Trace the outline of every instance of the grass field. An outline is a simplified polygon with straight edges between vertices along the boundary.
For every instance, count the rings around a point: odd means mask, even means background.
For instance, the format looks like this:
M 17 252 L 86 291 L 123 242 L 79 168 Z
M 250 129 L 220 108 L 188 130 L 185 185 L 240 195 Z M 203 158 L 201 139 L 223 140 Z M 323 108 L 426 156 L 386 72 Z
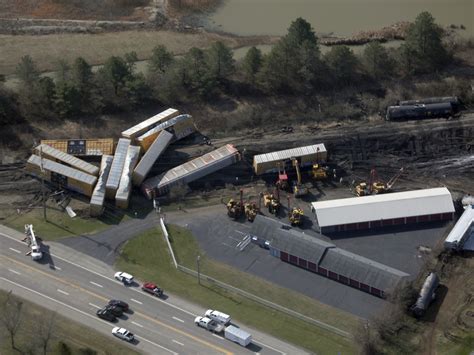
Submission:
M 66 344 L 71 351 L 69 354 L 95 354 L 87 351 L 87 349 L 95 351 L 98 354 L 110 354 L 113 346 L 113 354 L 140 354 L 129 348 L 124 346 L 118 341 L 99 334 L 94 330 L 56 314 L 54 318 L 52 332 L 53 336 L 50 344 L 48 354 L 67 354 L 67 352 L 61 352 L 59 348 L 60 341 Z M 42 325 L 42 320 L 46 319 L 50 319 L 52 312 L 42 307 L 16 296 L 11 296 L 23 303 L 19 330 L 15 339 L 17 346 L 22 352 L 14 351 L 10 345 L 10 339 L 2 323 L 0 323 L 0 354 L 35 354 L 40 353 L 32 350 L 39 345 L 34 343 L 38 338 L 38 331 Z M 0 305 L 3 305 L 7 296 L 7 292 L 0 290 Z
M 155 281 L 166 290 L 203 306 L 224 310 L 237 320 L 249 326 L 257 328 L 284 340 L 298 345 L 316 353 L 327 354 L 333 353 L 352 354 L 357 352 L 355 344 L 349 340 L 312 325 L 266 307 L 203 281 L 202 286 L 198 285 L 196 278 L 178 271 L 172 266 L 170 256 L 160 230 L 153 229 L 129 241 L 123 248 L 121 257 L 117 263 L 117 267 L 128 271 L 140 278 Z M 197 253 L 201 255 L 202 272 L 226 282 L 253 292 L 263 297 L 350 332 L 357 326 L 357 320 L 352 316 L 321 304 L 307 297 L 271 284 L 263 280 L 235 270 L 223 264 L 210 260 L 198 251 L 197 243 L 190 233 L 179 227 L 170 226 L 169 232 L 172 237 L 172 243 L 180 263 L 193 267 Z

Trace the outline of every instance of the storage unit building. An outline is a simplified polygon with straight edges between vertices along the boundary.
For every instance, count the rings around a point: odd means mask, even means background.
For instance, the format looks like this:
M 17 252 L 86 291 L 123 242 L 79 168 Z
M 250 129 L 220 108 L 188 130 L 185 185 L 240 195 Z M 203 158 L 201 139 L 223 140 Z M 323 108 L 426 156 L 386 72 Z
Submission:
M 129 139 L 121 138 L 118 142 L 112 164 L 107 180 L 106 187 L 106 198 L 113 199 L 119 186 L 123 168 L 126 160 L 127 152 L 131 142 Z
M 140 147 L 136 146 L 129 146 L 121 177 L 119 186 L 116 193 L 115 199 L 117 207 L 125 209 L 128 207 L 129 201 L 132 185 L 132 174 L 135 167 L 138 161 L 140 152 Z
M 113 155 L 114 149 L 114 140 L 111 138 L 106 138 L 102 139 L 73 139 L 51 140 L 41 140 L 41 144 L 45 144 L 50 146 L 63 152 L 75 156 L 92 156 Z
M 158 176 L 150 178 L 144 181 L 141 188 L 147 198 L 151 199 L 155 196 L 166 194 L 172 186 L 186 184 L 224 168 L 240 160 L 240 155 L 237 149 L 232 145 L 229 144 L 217 149 L 174 168 Z
M 269 250 L 271 255 L 276 257 L 283 261 L 349 286 L 371 294 L 383 298 L 402 281 L 409 276 L 408 274 L 377 262 L 349 252 L 339 248 L 316 237 L 306 234 L 294 229 L 290 226 L 264 216 L 258 215 L 254 221 L 250 233 L 251 235 L 269 242 Z
M 474 209 L 472 205 L 466 207 L 463 213 L 445 240 L 444 245 L 446 249 L 457 250 L 474 250 Z
M 153 128 L 159 124 L 164 122 L 178 115 L 179 115 L 179 111 L 172 108 L 166 110 L 144 121 L 143 121 L 136 125 L 122 132 L 122 137 L 127 138 L 133 140 L 147 131 Z
M 133 184 L 137 186 L 141 184 L 148 174 L 154 164 L 171 142 L 173 134 L 166 131 L 161 131 L 155 139 L 149 148 L 140 160 L 133 173 Z
M 144 151 L 147 151 L 158 135 L 161 131 L 165 130 L 173 134 L 173 141 L 179 140 L 197 131 L 193 121 L 192 116 L 187 114 L 183 114 L 172 118 L 156 126 L 137 138 L 137 141 Z
M 90 215 L 94 217 L 99 217 L 102 213 L 104 208 L 104 204 L 106 188 L 106 182 L 109 174 L 113 159 L 113 156 L 109 155 L 102 155 L 101 167 L 99 177 L 96 185 L 93 191 L 92 196 L 90 202 Z
M 56 162 L 59 162 L 65 165 L 84 172 L 88 174 L 96 176 L 99 172 L 99 168 L 92 164 L 86 162 L 69 154 L 63 152 L 48 145 L 44 144 L 41 144 L 35 148 L 36 154 L 43 157 Z
M 259 175 L 270 172 L 277 172 L 279 167 L 281 164 L 290 163 L 292 158 L 297 158 L 301 166 L 308 166 L 313 164 L 313 163 L 326 161 L 327 157 L 327 152 L 324 144 L 315 144 L 315 145 L 300 147 L 279 151 L 257 155 L 254 156 L 253 165 L 255 174 Z
M 315 215 L 320 233 L 335 232 L 366 229 L 434 221 L 451 220 L 454 215 L 454 207 L 451 195 L 446 187 L 394 193 L 315 202 L 310 205 Z
M 63 188 L 78 192 L 87 196 L 91 196 L 95 185 L 97 181 L 97 177 L 88 174 L 81 171 L 44 158 L 41 158 L 36 155 L 32 155 L 28 160 L 26 166 L 26 170 L 32 175 L 39 177 L 43 176 L 45 180 L 50 182 L 51 184 L 60 188 Z M 40 172 L 43 168 L 44 173 Z

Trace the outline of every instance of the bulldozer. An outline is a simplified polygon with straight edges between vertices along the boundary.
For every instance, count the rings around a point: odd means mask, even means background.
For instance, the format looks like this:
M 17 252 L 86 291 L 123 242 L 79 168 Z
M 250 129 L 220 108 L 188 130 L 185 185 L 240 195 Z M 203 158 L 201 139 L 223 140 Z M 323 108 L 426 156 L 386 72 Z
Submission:
M 288 217 L 291 225 L 294 226 L 298 226 L 302 224 L 304 213 L 302 209 L 298 207 L 295 207 L 291 208 L 290 203 L 290 195 L 287 196 L 288 204 Z
M 278 212 L 280 208 L 280 200 L 279 196 L 278 187 L 276 190 L 276 194 L 272 194 L 268 192 L 267 192 L 263 194 L 264 206 L 268 208 L 269 212 L 276 215 Z
M 244 209 L 245 215 L 248 221 L 253 222 L 255 219 L 259 211 L 259 210 L 255 202 L 248 202 L 244 204 Z
M 228 216 L 234 219 L 236 219 L 240 218 L 244 210 L 243 199 L 243 190 L 240 190 L 240 201 L 237 201 L 231 198 L 227 204 L 226 204 Z
M 355 186 L 355 192 L 357 196 L 363 196 L 375 194 L 380 194 L 390 192 L 396 182 L 403 173 L 404 169 L 403 167 L 386 183 L 382 181 L 378 178 L 377 170 L 373 169 L 371 170 L 369 179 L 369 183 L 365 182 L 362 182 Z
M 300 197 L 308 194 L 309 192 L 308 188 L 302 185 L 301 174 L 298 160 L 296 158 L 292 158 L 292 163 L 296 170 L 297 176 L 297 180 L 293 185 L 293 193 L 295 197 Z

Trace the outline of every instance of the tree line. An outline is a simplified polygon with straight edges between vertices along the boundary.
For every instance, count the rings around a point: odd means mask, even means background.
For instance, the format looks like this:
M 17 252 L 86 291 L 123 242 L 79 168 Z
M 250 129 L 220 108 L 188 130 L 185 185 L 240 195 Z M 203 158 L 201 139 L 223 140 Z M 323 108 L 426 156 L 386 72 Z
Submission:
M 15 70 L 21 84 L 14 94 L 0 84 L 0 123 L 7 124 L 13 123 L 20 117 L 31 119 L 70 118 L 132 109 L 156 101 L 166 104 L 194 101 L 208 102 L 223 94 L 230 95 L 285 95 L 312 96 L 346 88 L 380 86 L 381 82 L 441 70 L 450 60 L 450 55 L 442 42 L 442 31 L 428 12 L 421 12 L 409 29 L 405 42 L 397 49 L 389 50 L 377 42 L 370 42 L 359 57 L 346 45 L 333 46 L 327 53 L 322 55 L 316 34 L 310 23 L 300 17 L 292 22 L 287 33 L 276 43 L 268 54 L 264 54 L 256 47 L 251 47 L 241 62 L 236 63 L 231 49 L 221 42 L 216 42 L 208 49 L 191 48 L 184 56 L 176 57 L 163 45 L 155 47 L 144 73 L 136 71 L 137 56 L 135 52 L 126 53 L 123 57 L 111 56 L 96 72 L 84 58 L 79 57 L 72 64 L 60 59 L 56 64 L 55 77 L 41 76 L 35 63 L 30 56 L 23 57 Z

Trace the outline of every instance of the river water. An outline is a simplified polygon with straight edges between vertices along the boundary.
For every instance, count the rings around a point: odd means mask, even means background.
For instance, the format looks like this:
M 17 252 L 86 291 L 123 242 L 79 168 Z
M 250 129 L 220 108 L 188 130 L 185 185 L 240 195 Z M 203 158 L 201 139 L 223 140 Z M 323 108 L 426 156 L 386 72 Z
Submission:
M 453 24 L 466 26 L 466 30 L 460 32 L 464 36 L 473 36 L 474 18 L 474 0 L 469 0 L 223 0 L 221 5 L 209 16 L 206 26 L 210 29 L 233 33 L 241 35 L 285 35 L 290 23 L 298 17 L 302 17 L 311 23 L 317 33 L 330 34 L 332 33 L 337 36 L 349 36 L 363 30 L 375 30 L 395 23 L 399 21 L 413 21 L 418 14 L 423 11 L 428 11 L 434 16 L 437 23 L 444 26 Z

